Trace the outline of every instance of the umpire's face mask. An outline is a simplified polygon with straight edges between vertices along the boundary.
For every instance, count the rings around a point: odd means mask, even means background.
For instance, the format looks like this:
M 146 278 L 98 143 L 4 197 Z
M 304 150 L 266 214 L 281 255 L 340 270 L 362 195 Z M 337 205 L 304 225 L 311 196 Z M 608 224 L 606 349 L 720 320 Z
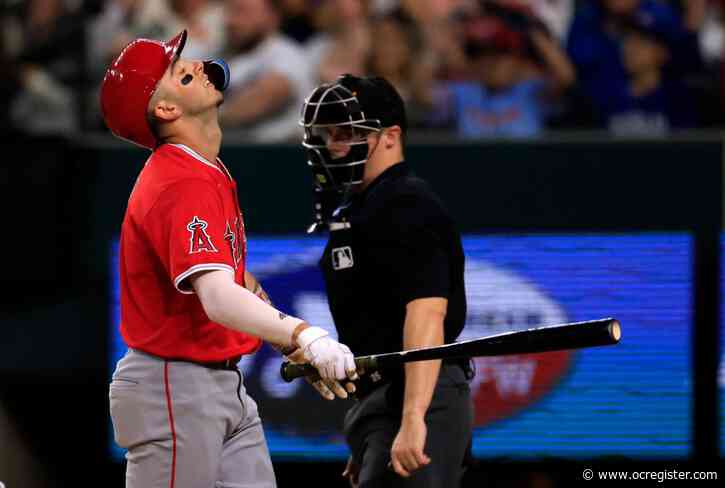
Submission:
M 338 192 L 344 195 L 353 187 L 362 183 L 365 164 L 369 154 L 368 134 L 382 130 L 380 120 L 366 118 L 354 93 L 339 83 L 321 85 L 306 99 L 302 109 L 302 117 L 300 123 L 304 129 L 304 136 L 302 144 L 306 152 L 308 165 L 313 173 L 313 182 L 316 190 Z

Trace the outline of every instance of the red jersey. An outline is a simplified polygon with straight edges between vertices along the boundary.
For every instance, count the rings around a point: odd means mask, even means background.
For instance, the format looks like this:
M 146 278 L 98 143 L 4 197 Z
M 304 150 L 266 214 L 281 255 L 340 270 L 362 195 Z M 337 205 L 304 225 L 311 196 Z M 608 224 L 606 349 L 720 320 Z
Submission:
M 262 343 L 259 338 L 232 330 L 209 320 L 188 279 L 194 273 L 205 270 L 227 270 L 234 273 L 236 283 L 243 285 L 246 253 L 246 238 L 234 180 L 221 162 L 211 163 L 188 147 L 176 144 L 164 144 L 155 150 L 146 163 L 138 178 L 131 194 L 122 227 L 120 246 L 121 312 L 121 333 L 128 346 L 160 357 L 204 362 L 219 361 L 257 350 Z

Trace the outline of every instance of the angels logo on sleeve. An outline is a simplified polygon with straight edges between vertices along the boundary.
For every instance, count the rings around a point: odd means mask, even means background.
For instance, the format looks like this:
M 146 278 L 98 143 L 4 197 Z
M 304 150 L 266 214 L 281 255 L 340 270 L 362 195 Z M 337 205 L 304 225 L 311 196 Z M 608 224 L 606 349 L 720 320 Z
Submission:
M 241 237 L 241 243 L 240 241 L 241 249 L 240 256 L 243 261 L 246 262 L 247 248 L 247 243 L 246 230 L 243 215 L 240 210 L 238 219 L 239 225 L 239 233 Z
M 237 240 L 236 235 L 228 221 L 226 223 L 226 229 L 224 234 L 224 238 L 228 243 L 232 253 L 235 267 L 237 263 Z
M 206 230 L 208 223 L 197 216 L 194 216 L 187 226 L 187 230 L 191 233 L 190 242 L 190 254 L 198 253 L 203 251 L 208 252 L 218 252 L 213 244 L 211 239 Z
M 244 225 L 242 216 L 241 215 L 235 219 L 233 227 L 227 220 L 224 238 L 228 243 L 232 253 L 235 269 L 238 265 L 239 261 L 243 259 L 246 253 L 246 237 L 244 231 Z

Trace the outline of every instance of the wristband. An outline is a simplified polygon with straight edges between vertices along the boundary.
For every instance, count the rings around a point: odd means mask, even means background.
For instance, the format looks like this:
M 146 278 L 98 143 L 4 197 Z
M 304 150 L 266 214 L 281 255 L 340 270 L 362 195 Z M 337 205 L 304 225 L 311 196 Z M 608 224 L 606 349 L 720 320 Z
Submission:
M 327 331 L 319 327 L 312 327 L 305 323 L 306 327 L 297 332 L 296 339 L 296 344 L 298 344 L 300 348 L 305 349 L 312 343 L 318 339 L 329 335 Z M 297 329 L 301 329 L 299 325 Z

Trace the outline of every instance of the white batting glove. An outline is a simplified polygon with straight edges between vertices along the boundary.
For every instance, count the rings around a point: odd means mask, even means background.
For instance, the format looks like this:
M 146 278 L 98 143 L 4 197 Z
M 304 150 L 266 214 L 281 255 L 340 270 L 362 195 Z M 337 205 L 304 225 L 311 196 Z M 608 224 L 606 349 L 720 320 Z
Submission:
M 328 332 L 318 327 L 308 327 L 299 334 L 297 341 L 305 357 L 318 371 L 322 380 L 340 380 L 348 378 L 352 380 L 358 379 L 353 355 L 349 348 L 329 337 Z
M 334 400 L 336 396 L 342 399 L 347 399 L 349 395 L 355 392 L 356 388 L 353 382 L 349 381 L 345 382 L 344 386 L 339 382 L 335 380 L 323 380 L 318 376 L 314 378 L 305 375 L 305 379 L 325 400 Z M 309 361 L 305 358 L 302 350 L 297 348 L 292 352 L 284 357 L 289 361 L 296 364 L 309 364 Z

